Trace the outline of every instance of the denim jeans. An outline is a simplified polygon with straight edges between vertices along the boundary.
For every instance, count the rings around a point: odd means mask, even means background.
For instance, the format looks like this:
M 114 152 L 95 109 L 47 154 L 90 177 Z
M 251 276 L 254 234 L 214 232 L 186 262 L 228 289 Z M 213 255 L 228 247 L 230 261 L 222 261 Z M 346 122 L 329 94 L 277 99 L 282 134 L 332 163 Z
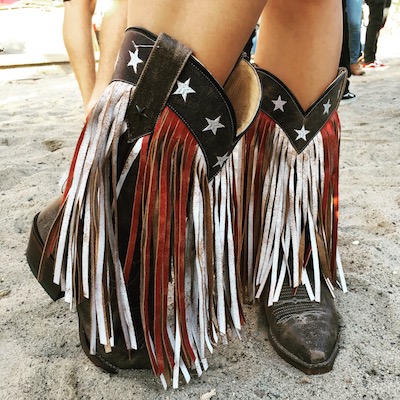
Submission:
M 349 33 L 349 40 L 350 60 L 350 64 L 356 64 L 360 54 L 360 42 L 361 30 L 362 10 L 363 0 L 347 0 L 347 5 L 346 7 L 348 23 Z

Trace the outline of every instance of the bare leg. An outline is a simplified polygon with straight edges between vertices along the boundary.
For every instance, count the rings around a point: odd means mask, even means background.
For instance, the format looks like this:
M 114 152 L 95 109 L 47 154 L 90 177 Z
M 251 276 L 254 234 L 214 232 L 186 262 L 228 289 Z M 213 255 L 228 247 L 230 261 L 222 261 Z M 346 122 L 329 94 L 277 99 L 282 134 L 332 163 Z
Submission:
M 220 83 L 224 83 L 238 58 L 257 22 L 259 16 L 265 4 L 266 0 L 250 0 L 246 1 L 238 0 L 223 1 L 207 0 L 200 1 L 174 0 L 155 0 L 150 2 L 146 0 L 130 0 L 128 7 L 128 26 L 133 26 L 145 28 L 156 34 L 162 32 L 166 33 L 190 47 L 193 51 L 195 56 L 201 61 Z
M 100 97 L 102 92 L 110 82 L 114 69 L 115 63 L 122 40 L 124 32 L 127 26 L 127 0 L 115 0 L 112 8 L 104 15 L 102 25 L 100 36 L 100 58 L 94 87 L 89 101 L 85 108 L 85 117 L 88 115 L 95 104 Z
M 94 52 L 92 40 L 92 16 L 94 12 L 96 0 L 72 0 L 64 2 L 64 14 L 63 33 L 64 41 L 70 60 L 73 69 L 82 95 L 83 101 L 85 108 L 88 103 L 94 87 L 96 75 L 95 72 L 95 65 Z
M 256 54 L 255 59 L 256 64 L 274 74 L 290 88 L 305 110 L 319 97 L 336 76 L 340 56 L 342 40 L 342 9 L 340 0 L 306 0 L 302 1 L 292 0 L 269 0 L 262 14 Z

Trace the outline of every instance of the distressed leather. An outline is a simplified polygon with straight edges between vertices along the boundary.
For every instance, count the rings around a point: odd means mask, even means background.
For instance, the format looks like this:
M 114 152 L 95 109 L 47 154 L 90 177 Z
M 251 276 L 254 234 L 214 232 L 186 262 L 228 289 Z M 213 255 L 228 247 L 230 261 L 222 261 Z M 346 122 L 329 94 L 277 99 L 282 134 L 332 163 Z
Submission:
M 339 318 L 332 295 L 324 284 L 321 285 L 321 302 L 311 301 L 303 285 L 299 286 L 294 296 L 292 287 L 285 282 L 279 301 L 271 306 L 267 307 L 267 296 L 264 296 L 263 301 L 268 324 L 268 334 L 272 345 L 281 357 L 294 366 L 307 374 L 321 374 L 331 370 L 338 351 L 339 327 Z
M 342 97 L 347 74 L 346 69 L 340 69 L 337 77 L 317 100 L 310 106 L 308 110 L 304 111 L 293 94 L 287 86 L 274 75 L 262 69 L 257 69 L 262 85 L 262 100 L 261 109 L 273 120 L 278 124 L 285 133 L 298 154 L 301 153 L 330 118 L 337 108 Z
M 208 174 L 210 181 L 222 167 L 220 161 L 222 157 L 231 153 L 239 138 L 243 135 L 258 113 L 261 100 L 261 86 L 255 70 L 247 62 L 240 60 L 223 88 L 218 84 L 212 76 L 196 58 L 191 55 L 178 75 L 180 63 L 187 54 L 179 48 L 182 55 L 174 58 L 169 62 L 176 64 L 172 69 L 173 73 L 159 72 L 157 66 L 155 72 L 150 71 L 149 80 L 156 82 L 145 87 L 142 92 L 140 81 L 144 79 L 142 75 L 145 69 L 147 74 L 146 62 L 158 53 L 158 50 L 152 52 L 157 38 L 151 33 L 141 28 L 129 28 L 125 34 L 114 73 L 113 80 L 127 82 L 135 85 L 139 92 L 137 98 L 134 91 L 127 115 L 128 129 L 134 126 L 136 122 L 140 122 L 139 127 L 128 133 L 128 142 L 133 138 L 137 138 L 153 132 L 156 121 L 151 117 L 161 113 L 161 101 L 153 106 L 148 100 L 154 97 L 164 99 L 168 91 L 164 89 L 169 85 L 160 86 L 156 83 L 161 79 L 174 80 L 173 88 L 165 104 L 175 112 L 185 123 L 201 147 L 208 166 Z M 132 66 L 133 53 L 142 61 Z M 158 62 L 168 69 L 164 64 L 168 64 L 169 57 L 164 63 Z M 186 94 L 182 89 L 185 85 L 188 90 Z M 160 53 L 164 53 L 160 48 Z
M 32 272 L 44 289 L 54 301 L 64 296 L 64 294 L 61 290 L 60 286 L 53 283 L 54 260 L 53 256 L 45 260 L 40 271 L 39 268 L 45 241 L 58 212 L 61 201 L 61 196 L 54 200 L 39 214 L 35 216 L 31 230 L 26 254 L 27 260 Z
M 155 42 L 147 61 L 139 78 L 128 108 L 127 118 L 130 137 L 129 138 L 130 142 L 153 130 L 158 118 L 165 106 L 168 98 L 172 91 L 177 79 L 191 54 L 191 50 L 178 41 L 163 33 L 162 32 Z

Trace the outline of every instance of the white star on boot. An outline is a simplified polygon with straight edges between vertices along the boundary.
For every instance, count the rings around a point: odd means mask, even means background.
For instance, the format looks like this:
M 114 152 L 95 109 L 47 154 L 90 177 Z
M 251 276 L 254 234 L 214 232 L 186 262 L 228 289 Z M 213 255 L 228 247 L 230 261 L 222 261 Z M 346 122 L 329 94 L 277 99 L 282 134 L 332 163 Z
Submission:
M 182 95 L 184 102 L 186 102 L 187 96 L 188 94 L 192 93 L 196 93 L 190 86 L 190 78 L 189 78 L 184 82 L 177 81 L 178 88 L 177 89 L 173 94 Z
M 222 168 L 223 164 L 229 159 L 229 153 L 224 154 L 226 155 L 219 157 L 221 156 L 216 156 L 217 160 L 217 163 L 213 165 L 213 169 L 214 167 L 218 167 Z
M 323 114 L 329 114 L 330 107 L 331 107 L 330 99 L 328 99 L 328 100 L 324 105 L 323 103 L 324 110 Z
M 279 95 L 277 100 L 272 100 L 272 102 L 274 105 L 274 110 L 272 111 L 281 110 L 283 112 L 284 112 L 284 108 L 282 107 L 288 102 L 283 100 L 282 99 L 280 95 Z
M 224 125 L 219 122 L 221 117 L 222 116 L 219 116 L 214 120 L 208 118 L 204 118 L 206 119 L 208 124 L 206 128 L 203 129 L 203 133 L 205 131 L 211 130 L 215 136 L 217 132 L 217 129 L 225 127 Z
M 132 66 L 134 70 L 135 73 L 137 73 L 137 67 L 139 63 L 143 63 L 143 61 L 139 58 L 138 54 L 139 50 L 135 45 L 136 49 L 135 52 L 133 52 L 129 50 L 129 53 L 131 58 L 127 66 Z
M 297 136 L 296 141 L 300 139 L 304 140 L 305 141 L 307 140 L 306 136 L 310 131 L 305 129 L 305 128 L 304 124 L 300 130 L 295 129 L 295 131 L 298 135 L 298 138 Z

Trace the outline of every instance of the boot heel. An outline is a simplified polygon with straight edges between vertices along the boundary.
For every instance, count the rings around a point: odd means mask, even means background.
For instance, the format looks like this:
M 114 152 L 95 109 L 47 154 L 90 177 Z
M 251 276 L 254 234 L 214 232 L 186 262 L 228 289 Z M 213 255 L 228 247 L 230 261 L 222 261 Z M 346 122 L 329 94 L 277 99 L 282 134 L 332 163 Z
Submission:
M 38 276 L 41 257 L 44 246 L 43 240 L 40 236 L 37 223 L 39 214 L 37 214 L 34 219 L 26 253 L 26 257 L 31 270 L 35 277 L 50 297 L 55 301 L 63 297 L 65 292 L 62 292 L 60 286 L 53 283 L 54 260 L 52 256 L 45 261 L 42 267 L 43 271 L 39 280 Z

